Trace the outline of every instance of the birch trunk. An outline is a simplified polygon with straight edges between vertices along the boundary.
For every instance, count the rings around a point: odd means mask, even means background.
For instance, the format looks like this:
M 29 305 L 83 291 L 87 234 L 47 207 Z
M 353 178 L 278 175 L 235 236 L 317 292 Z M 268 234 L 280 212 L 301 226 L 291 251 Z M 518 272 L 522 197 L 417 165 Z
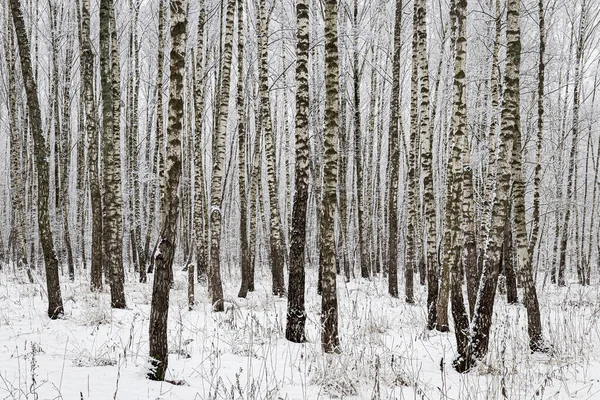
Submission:
M 418 120 L 418 103 L 419 61 L 418 47 L 419 43 L 418 31 L 420 22 L 419 1 L 414 1 L 413 18 L 412 59 L 411 98 L 410 123 L 410 147 L 408 156 L 407 209 L 408 216 L 407 220 L 406 241 L 405 276 L 405 301 L 410 304 L 414 303 L 413 292 L 413 284 L 415 260 L 417 255 L 415 235 L 417 220 L 417 207 L 416 203 L 417 191 L 416 165 L 418 157 L 418 137 L 419 133 Z
M 185 67 L 186 33 L 186 18 L 183 0 L 170 0 L 171 18 L 171 38 L 170 69 L 166 164 L 164 180 L 165 195 L 162 201 L 162 225 L 159 246 L 159 254 L 156 255 L 155 268 L 149 326 L 149 342 L 151 362 L 153 368 L 148 375 L 149 379 L 163 381 L 168 367 L 167 325 L 169 302 L 169 290 L 171 285 L 172 269 L 177 233 L 177 225 L 179 214 L 179 199 L 177 194 L 178 190 L 181 170 L 181 138 L 184 133 L 183 126 L 184 115 L 183 92 L 183 78 Z
M 13 262 L 19 263 L 23 266 L 27 265 L 26 251 L 24 217 L 23 186 L 21 170 L 21 149 L 23 146 L 20 133 L 17 124 L 16 90 L 15 73 L 14 34 L 11 23 L 9 22 L 7 54 L 8 95 L 9 95 L 8 103 L 10 138 L 10 191 L 12 215 L 11 233 L 13 245 L 12 251 L 15 256 Z
M 393 67 L 392 88 L 389 131 L 389 154 L 390 160 L 389 173 L 390 178 L 388 199 L 389 225 L 389 231 L 388 246 L 389 250 L 388 273 L 388 293 L 395 298 L 399 298 L 398 289 L 397 274 L 398 266 L 397 253 L 398 241 L 397 237 L 398 233 L 398 221 L 397 210 L 399 163 L 399 127 L 401 123 L 400 96 L 400 68 L 401 46 L 402 20 L 402 0 L 396 0 L 396 6 L 393 45 Z
M 207 239 L 206 235 L 208 230 L 206 188 L 204 173 L 205 165 L 204 167 L 202 144 L 202 136 L 204 123 L 205 93 L 204 85 L 205 81 L 204 76 L 204 45 L 205 5 L 204 0 L 200 0 L 199 5 L 198 29 L 196 49 L 196 64 L 194 97 L 195 113 L 195 136 L 194 140 L 195 144 L 194 155 L 195 168 L 194 183 L 194 226 L 196 242 L 196 249 L 197 279 L 202 280 L 207 278 Z
M 259 66 L 260 64 L 259 75 L 260 109 L 262 124 L 262 128 L 264 131 L 268 190 L 269 194 L 270 214 L 269 220 L 270 228 L 269 236 L 270 252 L 270 260 L 272 276 L 272 293 L 277 296 L 283 296 L 285 291 L 283 271 L 284 257 L 284 250 L 281 239 L 280 216 L 278 202 L 278 190 L 277 179 L 275 171 L 276 167 L 275 162 L 275 137 L 271 117 L 268 78 L 268 19 L 266 13 L 266 0 L 260 0 L 260 22 L 261 30 L 259 40 Z
M 224 312 L 223 293 L 220 270 L 220 257 L 222 226 L 223 169 L 225 158 L 225 142 L 227 130 L 230 82 L 230 76 L 232 57 L 235 0 L 227 0 L 226 26 L 223 55 L 223 65 L 221 77 L 221 82 L 219 110 L 215 128 L 213 143 L 213 165 L 211 189 L 210 225 L 211 233 L 210 264 L 210 280 L 213 310 L 217 312 Z
M 286 339 L 293 342 L 301 343 L 306 341 L 305 332 L 306 313 L 305 308 L 305 272 L 304 268 L 305 260 L 307 211 L 309 172 L 309 144 L 308 119 L 309 97 L 308 74 L 309 22 L 309 8 L 307 0 L 298 0 L 296 4 L 297 26 L 296 71 L 296 115 L 295 148 L 296 163 L 295 168 L 295 189 L 292 212 L 290 259 L 288 286 L 288 301 L 286 331 Z
M 519 94 L 520 82 L 519 71 L 521 58 L 520 27 L 520 0 L 508 0 L 507 7 L 507 58 L 505 72 L 505 82 L 504 105 L 501 116 L 501 137 L 498 150 L 497 173 L 495 192 L 495 198 L 492 205 L 491 227 L 487 242 L 484 263 L 471 328 L 471 340 L 469 344 L 468 356 L 461 370 L 465 371 L 472 367 L 475 359 L 480 359 L 487 353 L 492 319 L 495 295 L 499 272 L 499 266 L 504 229 L 508 211 L 511 173 L 510 164 L 513 148 L 513 139 L 516 135 L 520 135 L 520 107 Z
M 94 92 L 94 80 L 93 55 L 90 37 L 90 0 L 83 0 L 81 10 L 81 28 L 82 32 L 81 59 L 82 81 L 85 98 L 86 135 L 88 148 L 88 176 L 90 187 L 90 198 L 92 225 L 91 240 L 91 291 L 98 291 L 102 289 L 103 256 L 102 233 L 102 203 L 98 168 L 99 154 L 98 125 L 97 121 L 98 113 Z
M 536 162 L 534 176 L 533 213 L 533 218 L 529 253 L 533 255 L 534 250 L 538 240 L 540 220 L 540 197 L 542 146 L 544 122 L 545 71 L 545 60 L 546 38 L 545 21 L 544 0 L 538 0 L 539 37 L 538 73 L 537 100 L 537 130 L 536 153 Z
M 70 89 L 71 81 L 72 51 L 73 41 L 67 34 L 67 45 L 63 89 L 62 119 L 60 133 L 60 191 L 59 198 L 60 202 L 64 243 L 69 276 L 69 281 L 74 281 L 75 273 L 68 215 L 69 213 L 69 178 L 71 143 L 71 102 Z M 66 15 L 67 20 L 70 14 L 67 8 Z
M 369 278 L 372 272 L 370 267 L 365 228 L 367 223 L 363 195 L 363 162 L 362 158 L 363 150 L 361 144 L 362 135 L 361 122 L 361 101 L 360 90 L 361 72 L 359 66 L 358 31 L 359 31 L 358 12 L 358 0 L 354 0 L 354 19 L 353 56 L 353 82 L 354 104 L 354 158 L 356 178 L 356 207 L 358 212 L 356 232 L 359 247 L 361 275 L 364 278 Z
M 111 304 L 112 308 L 125 308 L 125 301 L 123 283 L 124 279 L 122 261 L 122 221 L 120 175 L 120 151 L 114 151 L 119 147 L 119 108 L 120 102 L 118 84 L 119 80 L 118 75 L 118 51 L 113 47 L 117 44 L 113 3 L 109 0 L 101 0 L 100 7 L 100 55 L 103 114 L 103 132 L 104 188 L 103 201 L 104 205 L 103 226 L 103 240 L 105 259 L 105 269 L 110 274 Z
M 464 172 L 465 154 L 468 150 L 466 145 L 467 125 L 466 57 L 466 49 L 467 33 L 466 26 L 467 0 L 452 1 L 452 8 L 454 12 L 455 29 L 456 33 L 453 96 L 452 137 L 453 143 L 451 163 L 452 167 L 450 185 L 447 194 L 449 203 L 446 207 L 446 238 L 444 260 L 450 270 L 451 302 L 458 356 L 453 362 L 454 367 L 460 371 L 469 359 L 468 348 L 468 327 L 469 321 L 463 298 L 462 290 L 461 257 L 465 236 L 463 222 L 466 217 L 463 213 L 466 194 L 463 191 L 465 187 L 465 176 Z
M 577 161 L 576 159 L 579 131 L 580 86 L 582 62 L 584 47 L 584 35 L 586 24 L 586 1 L 583 1 L 577 46 L 576 51 L 574 83 L 573 108 L 572 133 L 572 141 L 569 159 L 569 167 L 566 192 L 566 206 L 564 218 L 562 224 L 562 232 L 560 240 L 558 275 L 558 286 L 566 286 L 565 272 L 566 268 L 566 259 L 568 235 L 571 210 L 571 204 L 573 193 L 575 189 L 573 184 Z
M 149 214 L 144 253 L 149 261 L 148 273 L 152 273 L 154 265 L 154 254 L 156 247 L 150 252 L 150 242 L 156 219 L 156 198 L 161 199 L 164 193 L 163 180 L 164 161 L 165 157 L 164 152 L 164 128 L 163 105 L 163 85 L 164 79 L 163 75 L 164 53 L 164 7 L 163 0 L 159 0 L 158 21 L 158 49 L 157 64 L 157 96 L 156 105 L 157 109 L 156 128 L 156 138 L 154 152 L 153 166 L 154 170 L 153 179 L 153 184 L 150 185 Z M 146 276 L 140 276 L 140 282 L 146 282 Z M 155 195 L 156 187 L 156 182 L 158 182 L 158 193 Z M 158 203 L 159 208 L 157 212 L 160 212 L 160 200 Z
M 499 124 L 498 108 L 499 102 L 499 78 L 498 57 L 500 42 L 501 28 L 501 19 L 500 0 L 495 0 L 495 36 L 493 48 L 490 83 L 491 89 L 491 116 L 490 127 L 488 135 L 488 166 L 486 175 L 485 192 L 483 199 L 483 216 L 481 220 L 480 237 L 480 241 L 481 245 L 480 249 L 478 267 L 478 280 L 481 275 L 484 256 L 485 242 L 490 231 L 491 211 L 491 207 L 494 197 L 494 186 L 496 178 L 496 169 L 498 153 L 498 145 L 496 141 L 497 133 L 497 128 Z M 469 302 L 471 313 L 471 318 L 474 309 L 476 293 L 469 294 Z
M 52 231 L 50 226 L 48 202 L 49 198 L 49 182 L 48 151 L 42 130 L 42 122 L 38 96 L 37 84 L 34 78 L 32 67 L 29 43 L 21 7 L 19 0 L 10 0 L 11 13 L 17 39 L 22 74 L 26 92 L 30 126 L 34 143 L 35 165 L 37 172 L 37 182 L 38 192 L 37 199 L 38 227 L 46 271 L 46 277 L 48 301 L 48 316 L 52 319 L 61 318 L 64 312 L 59 278 L 58 263 L 54 247 Z
M 321 320 L 322 328 L 321 341 L 323 351 L 327 353 L 339 352 L 337 287 L 336 282 L 336 264 L 334 222 L 334 215 L 336 200 L 336 183 L 338 156 L 337 151 L 338 133 L 338 112 L 339 102 L 338 98 L 339 70 L 338 38 L 337 31 L 337 15 L 338 9 L 337 0 L 326 0 L 325 7 L 325 121 L 323 186 L 322 213 L 320 224 L 321 243 L 320 250 L 320 263 L 322 267 L 322 299 Z
M 247 197 L 248 189 L 246 184 L 247 180 L 246 156 L 247 154 L 245 117 L 244 112 L 244 77 L 243 73 L 244 57 L 244 33 L 243 0 L 237 0 L 238 28 L 238 85 L 237 89 L 238 133 L 238 161 L 240 208 L 240 240 L 241 272 L 241 285 L 238 293 L 238 297 L 245 298 L 247 294 L 250 268 L 250 256 L 248 238 L 248 213 L 247 206 L 248 201 Z

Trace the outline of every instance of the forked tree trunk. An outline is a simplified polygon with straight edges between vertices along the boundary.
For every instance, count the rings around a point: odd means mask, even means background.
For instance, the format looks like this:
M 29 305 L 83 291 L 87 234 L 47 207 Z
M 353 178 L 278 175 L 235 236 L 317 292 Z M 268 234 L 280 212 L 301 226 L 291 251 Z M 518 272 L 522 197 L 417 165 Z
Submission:
M 456 41 L 455 46 L 455 55 L 453 95 L 452 137 L 454 142 L 452 150 L 451 171 L 447 193 L 446 219 L 447 219 L 444 263 L 448 264 L 451 276 L 450 283 L 452 314 L 454 322 L 458 356 L 453 362 L 456 369 L 460 371 L 469 360 L 468 343 L 469 318 L 465 306 L 462 291 L 461 257 L 463 246 L 463 236 L 464 232 L 463 221 L 465 217 L 461 211 L 461 204 L 464 211 L 464 195 L 465 179 L 464 168 L 465 152 L 469 151 L 466 145 L 467 125 L 466 57 L 466 43 L 467 37 L 466 24 L 467 0 L 460 0 L 452 2 L 453 18 Z
M 48 201 L 49 197 L 49 182 L 48 151 L 42 130 L 42 122 L 37 90 L 37 85 L 33 75 L 29 43 L 21 7 L 19 0 L 10 0 L 11 12 L 18 44 L 22 75 L 24 81 L 29 115 L 30 127 L 34 143 L 35 165 L 37 172 L 37 184 L 38 188 L 37 203 L 39 235 L 45 264 L 48 301 L 48 315 L 52 320 L 61 317 L 64 312 L 59 278 L 58 263 L 54 247 L 52 231 L 50 226 Z
M 504 106 L 501 117 L 501 136 L 498 153 L 496 188 L 495 199 L 492 205 L 491 226 L 486 248 L 484 262 L 473 319 L 471 325 L 471 337 L 468 354 L 466 361 L 459 370 L 464 371 L 469 370 L 474 364 L 474 359 L 480 359 L 487 353 L 492 319 L 495 295 L 499 272 L 499 265 L 504 229 L 508 211 L 511 174 L 510 162 L 512 158 L 513 142 L 513 137 L 520 134 L 520 101 L 519 97 L 520 79 L 519 72 L 521 56 L 520 27 L 520 0 L 508 0 L 507 7 L 507 58 L 505 72 L 505 81 Z

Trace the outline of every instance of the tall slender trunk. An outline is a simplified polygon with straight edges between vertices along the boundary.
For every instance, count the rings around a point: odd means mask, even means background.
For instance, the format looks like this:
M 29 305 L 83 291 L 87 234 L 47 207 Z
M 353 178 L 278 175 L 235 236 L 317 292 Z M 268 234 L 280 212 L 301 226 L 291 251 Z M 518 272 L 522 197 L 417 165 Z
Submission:
M 592 209 L 589 228 L 589 231 L 593 233 L 595 227 L 596 205 L 598 182 L 600 170 L 600 143 L 598 143 L 597 152 L 594 162 L 594 179 L 592 182 L 592 200 L 591 205 Z M 588 285 L 590 284 L 591 265 L 593 236 L 590 235 L 588 242 L 588 248 L 586 254 L 586 262 L 584 268 L 584 283 Z M 593 87 L 597 87 L 600 71 L 597 67 Z M 594 91 L 592 98 L 591 109 L 594 109 L 596 102 L 596 97 L 597 91 Z M 588 127 L 588 134 L 591 139 L 592 133 L 593 122 L 590 120 Z
M 194 97 L 195 115 L 195 136 L 194 140 L 195 144 L 194 154 L 195 160 L 194 191 L 195 195 L 194 200 L 194 226 L 196 242 L 196 251 L 197 279 L 201 280 L 206 279 L 207 269 L 207 239 L 206 235 L 208 228 L 207 217 L 208 215 L 206 205 L 207 204 L 204 171 L 204 167 L 202 144 L 203 124 L 205 103 L 204 76 L 204 43 L 205 7 L 204 0 L 200 0 L 199 5 L 198 32 L 196 50 L 196 64 Z
M 100 58 L 103 113 L 103 128 L 104 190 L 103 201 L 104 205 L 103 238 L 104 251 L 107 270 L 110 275 L 111 299 L 111 307 L 116 308 L 125 308 L 126 304 L 124 292 L 124 269 L 122 263 L 122 208 L 120 151 L 115 149 L 120 149 L 120 83 L 118 41 L 116 35 L 116 19 L 114 15 L 114 4 L 109 0 L 101 0 L 100 7 Z
M 61 317 L 64 312 L 59 278 L 58 263 L 54 247 L 52 231 L 50 226 L 48 202 L 49 198 L 49 176 L 48 157 L 49 153 L 42 130 L 42 122 L 37 90 L 37 84 L 34 78 L 32 67 L 29 43 L 24 21 L 23 14 L 19 0 L 10 0 L 11 12 L 19 50 L 19 55 L 29 111 L 29 120 L 34 144 L 35 162 L 37 173 L 37 182 L 38 190 L 37 201 L 38 223 L 39 235 L 45 264 L 48 301 L 48 315 L 52 320 Z
M 81 36 L 82 40 L 81 49 L 81 59 L 82 81 L 85 98 L 86 135 L 88 150 L 88 176 L 90 188 L 90 198 L 92 225 L 91 240 L 91 291 L 98 291 L 102 289 L 103 256 L 102 231 L 102 202 L 99 178 L 98 162 L 99 154 L 98 123 L 97 124 L 98 112 L 94 92 L 94 81 L 93 56 L 90 37 L 90 0 L 83 0 L 81 10 Z
M 490 83 L 491 89 L 491 116 L 490 127 L 488 135 L 488 165 L 485 182 L 485 189 L 482 207 L 482 214 L 480 232 L 480 241 L 481 245 L 479 254 L 478 267 L 478 281 L 481 274 L 484 256 L 485 242 L 490 231 L 491 211 L 491 207 L 494 197 L 494 186 L 496 178 L 496 170 L 498 150 L 498 145 L 496 141 L 497 133 L 497 128 L 499 124 L 498 108 L 499 100 L 499 77 L 498 58 L 501 30 L 501 19 L 500 0 L 495 0 L 495 34 L 492 57 Z M 469 301 L 471 317 L 474 310 L 475 300 L 472 292 L 469 297 Z M 476 298 L 476 292 L 474 297 Z
M 388 246 L 389 250 L 388 273 L 388 291 L 391 296 L 395 298 L 399 297 L 398 290 L 397 273 L 398 267 L 397 252 L 398 242 L 397 238 L 398 232 L 397 200 L 398 196 L 399 154 L 399 127 L 401 123 L 400 98 L 400 68 L 402 21 L 402 0 L 396 0 L 393 47 L 394 51 L 393 56 L 393 65 L 392 69 L 393 73 L 389 130 L 389 180 L 390 178 L 388 198 L 389 228 Z
M 149 213 L 144 252 L 146 259 L 149 260 L 148 273 L 152 273 L 154 265 L 154 255 L 156 247 L 150 253 L 150 243 L 153 230 L 155 226 L 156 214 L 156 200 L 162 198 L 164 191 L 163 181 L 162 176 L 163 176 L 165 155 L 164 138 L 163 94 L 163 88 L 164 78 L 163 74 L 164 60 L 164 5 L 163 0 L 159 0 L 158 21 L 158 31 L 157 80 L 156 84 L 157 88 L 157 94 L 156 105 L 157 109 L 156 128 L 156 138 L 154 152 L 153 167 L 154 171 L 153 178 L 149 193 Z M 146 282 L 146 276 L 140 271 L 140 282 Z M 155 193 L 156 189 L 156 182 L 158 182 L 158 193 Z M 158 203 L 160 213 L 160 200 Z
M 75 3 L 77 27 L 78 41 L 79 43 L 78 48 L 80 60 L 80 75 L 81 89 L 79 93 L 78 120 L 77 162 L 77 202 L 76 206 L 77 224 L 79 231 L 78 245 L 80 249 L 80 256 L 83 270 L 87 270 L 86 243 L 86 237 L 85 233 L 87 189 L 86 184 L 88 165 L 88 161 L 85 156 L 86 138 L 85 84 L 83 82 L 83 40 L 82 13 L 79 0 Z
M 325 88 L 326 92 L 325 103 L 325 128 L 323 185 L 322 215 L 320 223 L 321 244 L 320 249 L 320 263 L 322 267 L 322 298 L 321 319 L 322 329 L 321 340 L 323 351 L 327 353 L 339 352 L 337 287 L 336 282 L 336 263 L 334 225 L 334 213 L 336 201 L 336 183 L 338 158 L 337 147 L 339 130 L 338 121 L 339 101 L 338 97 L 339 73 L 339 62 L 337 24 L 337 15 L 338 9 L 337 0 L 325 0 Z
M 540 196 L 542 147 L 543 139 L 544 117 L 545 75 L 545 66 L 546 33 L 545 26 L 544 1 L 538 0 L 539 37 L 538 69 L 537 104 L 537 129 L 536 152 L 536 160 L 534 176 L 533 213 L 530 247 L 530 254 L 532 255 L 538 240 L 540 220 Z
M 363 159 L 361 119 L 361 99 L 360 92 L 361 72 L 359 66 L 359 57 L 358 38 L 359 32 L 358 9 L 358 0 L 354 0 L 353 21 L 354 36 L 353 39 L 353 82 L 354 104 L 354 158 L 356 178 L 356 207 L 358 214 L 356 228 L 356 235 L 358 242 L 360 258 L 361 277 L 365 278 L 369 278 L 371 274 L 369 256 L 367 249 L 367 236 L 365 231 L 366 221 L 366 216 L 363 195 Z
M 339 132 L 339 148 L 338 171 L 338 209 L 340 221 L 339 244 L 338 242 L 340 258 L 338 262 L 338 273 L 341 273 L 340 269 L 342 269 L 347 283 L 350 279 L 350 256 L 348 240 L 348 213 L 347 182 L 348 154 L 349 146 L 347 134 L 348 135 L 346 120 L 347 100 L 344 94 L 347 83 L 344 75 L 340 76 L 340 95 Z
M 563 104 L 559 111 L 560 119 L 560 125 L 558 144 L 557 148 L 559 155 L 558 161 L 559 167 L 563 167 L 563 156 L 567 129 L 568 97 L 569 89 L 571 82 L 571 66 L 572 62 L 573 48 L 575 41 L 575 23 L 571 23 L 571 27 L 568 52 L 568 61 L 566 64 L 566 77 L 563 82 L 563 72 L 562 67 L 559 73 L 559 88 L 565 86 L 564 99 L 562 90 L 559 90 L 558 100 L 558 104 Z M 559 206 L 556 210 L 556 216 L 555 239 L 553 249 L 553 261 L 551 271 L 551 283 L 556 284 L 557 267 L 560 259 L 560 245 L 561 241 L 560 234 L 561 224 L 559 220 L 561 219 L 561 207 L 565 206 L 562 198 L 563 194 L 563 178 L 560 174 L 560 169 L 557 169 L 556 178 L 556 197 L 559 202 Z
M 226 26 L 223 55 L 223 65 L 221 77 L 221 82 L 219 110 L 219 117 L 216 122 L 213 143 L 213 166 L 211 188 L 210 224 L 211 234 L 210 263 L 210 282 L 211 286 L 213 311 L 224 311 L 223 293 L 220 270 L 220 257 L 222 226 L 222 197 L 224 184 L 223 179 L 223 168 L 225 160 L 225 142 L 227 129 L 231 65 L 232 59 L 233 36 L 235 0 L 227 0 Z
M 250 264 L 250 256 L 248 240 L 248 200 L 247 196 L 248 190 L 246 183 L 247 166 L 246 161 L 247 150 L 244 105 L 244 31 L 243 0 L 237 0 L 238 28 L 238 76 L 237 99 L 238 123 L 238 165 L 239 179 L 240 211 L 240 227 L 241 285 L 238 293 L 238 297 L 246 297 L 248 290 L 248 283 Z
M 156 257 L 156 269 L 153 286 L 149 326 L 149 352 L 153 368 L 148 375 L 150 379 L 163 381 L 168 365 L 167 325 L 169 302 L 169 293 L 171 282 L 173 261 L 177 236 L 177 225 L 179 214 L 179 199 L 177 194 L 178 190 L 181 170 L 181 138 L 185 133 L 183 127 L 184 113 L 183 92 L 183 79 L 185 67 L 186 29 L 187 24 L 183 0 L 170 0 L 171 16 L 171 38 L 170 69 L 166 165 L 164 179 L 165 195 L 162 199 L 162 225 L 159 246 L 159 253 Z
M 586 1 L 584 0 L 582 4 L 581 18 L 576 53 L 574 83 L 573 106 L 572 135 L 571 133 L 572 141 L 569 159 L 569 167 L 566 192 L 566 207 L 562 225 L 563 225 L 560 241 L 560 248 L 559 252 L 560 256 L 558 268 L 558 286 L 566 286 L 565 274 L 567 246 L 571 208 L 571 203 L 573 195 L 573 191 L 577 189 L 573 187 L 574 176 L 576 169 L 576 159 L 579 131 L 580 86 L 582 63 L 585 39 L 584 34 L 586 26 Z
M 139 185 L 138 148 L 139 124 L 138 105 L 140 77 L 139 58 L 139 49 L 137 28 L 139 13 L 139 0 L 134 0 L 130 5 L 131 12 L 133 13 L 133 20 L 130 28 L 129 49 L 129 64 L 128 71 L 131 77 L 128 83 L 128 101 L 129 105 L 127 130 L 126 137 L 127 159 L 127 174 L 129 205 L 129 230 L 131 249 L 131 257 L 134 264 L 134 270 L 142 274 L 141 270 L 145 270 L 145 266 L 146 260 L 140 244 L 141 234 L 141 221 L 140 206 Z
M 286 339 L 293 342 L 300 343 L 306 341 L 305 332 L 306 313 L 305 308 L 305 272 L 304 268 L 305 260 L 307 210 L 308 196 L 309 168 L 308 164 L 309 160 L 308 113 L 309 103 L 308 68 L 309 26 L 309 8 L 307 0 L 298 0 L 296 4 L 297 25 L 296 72 L 296 109 L 295 154 L 296 158 L 295 175 L 295 189 L 292 212 L 290 259 L 288 286 L 288 301 L 286 331 Z
M 421 148 L 421 164 L 423 176 L 423 195 L 426 242 L 426 252 L 425 257 L 428 286 L 427 306 L 428 314 L 428 326 L 430 330 L 435 326 L 438 285 L 437 246 L 436 229 L 436 208 L 434 192 L 434 182 L 432 162 L 433 138 L 433 126 L 430 122 L 429 69 L 427 47 L 426 0 L 418 0 L 417 18 L 420 22 L 417 27 L 419 68 L 421 79 L 421 97 L 420 110 Z
M 517 126 L 513 134 L 513 143 L 511 167 L 513 186 L 514 220 L 514 235 L 515 239 L 518 270 L 520 281 L 525 289 L 524 297 L 524 301 L 527 311 L 529 342 L 531 351 L 541 351 L 546 349 L 543 341 L 540 312 L 532 266 L 532 246 L 527 242 L 525 197 L 525 184 L 524 184 L 521 137 L 519 126 Z M 519 113 L 518 107 L 515 112 Z
M 274 295 L 283 296 L 285 291 L 283 271 L 284 255 L 284 249 L 282 245 L 281 236 L 278 189 L 276 173 L 275 156 L 275 140 L 271 117 L 269 93 L 268 78 L 268 19 L 266 13 L 266 0 L 260 0 L 260 24 L 261 28 L 259 40 L 259 78 L 260 108 L 262 123 L 262 128 L 264 129 L 267 175 L 270 209 L 270 230 L 269 234 L 270 252 L 270 260 L 272 275 L 272 291 Z
M 258 224 L 258 214 L 260 211 L 260 205 L 262 201 L 261 190 L 261 166 L 262 162 L 261 141 L 260 129 L 256 129 L 253 147 L 253 155 L 249 186 L 249 206 L 250 228 L 250 267 L 248 283 L 248 290 L 252 292 L 255 289 L 254 284 L 254 272 L 257 259 L 257 253 L 259 253 L 257 232 Z M 256 127 L 262 126 L 262 120 L 257 104 L 255 108 Z
M 64 76 L 63 89 L 62 119 L 60 133 L 60 202 L 63 234 L 69 277 L 69 281 L 74 281 L 75 273 L 69 222 L 69 179 L 71 144 L 71 99 L 70 92 L 71 80 L 72 52 L 73 42 L 68 34 Z M 66 12 L 68 20 L 70 13 L 67 8 Z
M 410 304 L 414 303 L 413 283 L 415 262 L 417 254 L 417 245 L 415 236 L 417 225 L 417 178 L 418 142 L 419 128 L 418 124 L 419 60 L 418 48 L 419 42 L 418 28 L 420 24 L 425 22 L 420 20 L 421 14 L 419 1 L 414 1 L 413 16 L 412 55 L 411 80 L 411 98 L 410 121 L 410 147 L 407 159 L 408 164 L 407 191 L 407 227 L 406 234 L 405 279 L 405 301 Z
M 16 86 L 15 75 L 14 32 L 11 24 L 9 21 L 7 54 L 8 96 L 9 96 L 8 103 L 10 138 L 10 191 L 12 215 L 11 222 L 12 252 L 15 256 L 12 261 L 16 263 L 21 263 L 23 267 L 27 264 L 26 251 L 24 217 L 23 186 L 21 170 L 21 149 L 25 147 L 22 141 L 21 135 L 17 125 Z

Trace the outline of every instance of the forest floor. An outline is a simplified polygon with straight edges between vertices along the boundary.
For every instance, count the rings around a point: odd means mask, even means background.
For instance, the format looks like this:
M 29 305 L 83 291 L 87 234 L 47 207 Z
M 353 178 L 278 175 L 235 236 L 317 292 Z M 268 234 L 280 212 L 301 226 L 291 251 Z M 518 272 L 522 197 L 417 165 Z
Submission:
M 540 292 L 544 334 L 553 349 L 550 354 L 530 354 L 527 343 L 525 310 L 522 305 L 508 305 L 503 297 L 497 299 L 489 354 L 475 371 L 461 376 L 452 369 L 451 362 L 455 355 L 455 334 L 425 330 L 425 288 L 416 287 L 416 305 L 408 305 L 387 295 L 386 280 L 378 277 L 370 281 L 360 279 L 347 284 L 338 279 L 341 355 L 325 355 L 321 352 L 319 324 L 320 299 L 313 284 L 307 284 L 307 344 L 293 344 L 284 339 L 287 300 L 270 295 L 270 278 L 257 277 L 257 290 L 244 299 L 236 298 L 237 282 L 225 282 L 226 313 L 212 313 L 204 287 L 196 286 L 197 306 L 188 312 L 186 275 L 177 272 L 169 309 L 169 362 L 167 378 L 177 384 L 147 381 L 148 327 L 151 284 L 130 283 L 126 287 L 128 310 L 111 310 L 108 293 L 90 294 L 88 282 L 63 283 L 64 319 L 53 321 L 47 319 L 45 285 L 24 283 L 5 268 L 0 274 L 0 399 L 102 399 L 315 399 L 324 398 L 367 399 L 561 399 L 600 399 L 600 294 L 597 286 L 582 288 L 576 284 L 561 289 L 551 288 Z M 316 275 L 310 270 L 306 281 L 316 282 Z

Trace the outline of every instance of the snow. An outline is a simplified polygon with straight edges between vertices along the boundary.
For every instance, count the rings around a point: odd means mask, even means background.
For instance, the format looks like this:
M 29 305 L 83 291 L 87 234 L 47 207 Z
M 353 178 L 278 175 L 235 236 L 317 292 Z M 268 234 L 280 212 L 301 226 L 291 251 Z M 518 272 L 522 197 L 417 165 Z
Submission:
M 197 306 L 192 312 L 187 310 L 186 275 L 176 273 L 169 311 L 169 369 L 166 378 L 182 385 L 147 380 L 148 326 L 151 285 L 135 283 L 132 275 L 126 289 L 129 310 L 111 310 L 109 293 L 90 294 L 88 280 L 62 284 L 66 318 L 56 321 L 47 319 L 44 286 L 26 283 L 5 268 L 0 274 L 0 399 L 313 399 L 324 398 L 369 399 L 453 399 L 506 398 L 583 399 L 600 398 L 600 305 L 597 287 L 581 288 L 577 285 L 539 292 L 545 336 L 553 347 L 552 354 L 530 354 L 527 348 L 525 309 L 521 306 L 507 305 L 503 298 L 497 298 L 489 355 L 475 371 L 461 376 L 452 369 L 451 362 L 455 354 L 454 334 L 425 330 L 425 288 L 416 286 L 417 305 L 408 305 L 387 295 L 386 278 L 354 281 L 348 284 L 338 281 L 342 351 L 341 355 L 324 355 L 320 349 L 319 315 L 320 299 L 316 294 L 316 274 L 309 270 L 307 276 L 307 344 L 293 344 L 284 339 L 287 300 L 271 297 L 269 277 L 256 276 L 257 289 L 244 300 L 235 298 L 238 280 L 225 282 L 226 312 L 212 313 L 205 287 L 196 287 Z

